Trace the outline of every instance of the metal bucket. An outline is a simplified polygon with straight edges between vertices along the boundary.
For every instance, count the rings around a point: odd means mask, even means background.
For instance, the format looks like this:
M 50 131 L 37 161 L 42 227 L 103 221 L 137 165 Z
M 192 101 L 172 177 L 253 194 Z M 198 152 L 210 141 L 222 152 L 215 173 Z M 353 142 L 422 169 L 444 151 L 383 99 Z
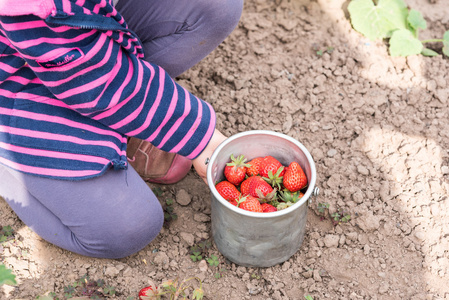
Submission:
M 305 233 L 307 217 L 307 204 L 312 195 L 317 195 L 319 189 L 315 187 L 316 177 L 316 171 L 314 162 L 308 150 L 298 141 L 286 135 L 272 131 L 260 130 L 241 132 L 229 138 L 217 147 L 208 164 L 207 175 L 207 182 L 212 194 L 211 210 L 212 234 L 218 250 L 227 258 L 238 265 L 250 267 L 269 267 L 284 262 L 297 252 L 303 241 Z M 308 188 L 305 194 L 297 203 L 286 209 L 269 213 L 255 213 L 238 208 L 227 201 L 219 195 L 215 188 L 217 182 L 224 180 L 224 168 L 232 153 L 236 156 L 244 154 L 248 161 L 255 157 L 271 155 L 279 160 L 284 166 L 293 161 L 299 162 L 308 179 Z

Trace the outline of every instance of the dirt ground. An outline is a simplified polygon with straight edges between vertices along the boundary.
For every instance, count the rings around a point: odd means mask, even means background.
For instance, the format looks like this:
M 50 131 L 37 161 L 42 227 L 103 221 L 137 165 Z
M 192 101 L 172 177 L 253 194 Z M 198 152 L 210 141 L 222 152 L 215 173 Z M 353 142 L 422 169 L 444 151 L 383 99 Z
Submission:
M 247 268 L 230 263 L 212 246 L 209 253 L 218 257 L 220 264 L 218 268 L 205 262 L 193 262 L 189 255 L 190 247 L 203 239 L 211 238 L 210 213 L 210 190 L 192 171 L 181 183 L 170 186 L 151 186 L 161 190 L 161 202 L 174 198 L 173 208 L 178 218 L 162 231 L 158 238 L 137 254 L 124 259 L 110 260 L 87 258 L 62 250 L 43 241 L 20 221 L 4 201 L 0 200 L 0 225 L 10 225 L 15 231 L 15 238 L 0 245 L 0 261 L 17 274 L 17 287 L 5 286 L 0 288 L 0 299 L 33 299 L 47 292 L 55 292 L 62 300 L 64 288 L 85 274 L 94 279 L 104 279 L 106 283 L 115 287 L 117 299 L 137 299 L 137 292 L 151 280 L 157 283 L 169 279 L 197 276 L 202 280 L 206 300 L 299 300 L 310 294 L 314 299 L 421 299 L 430 300 L 449 299 L 449 117 L 448 102 L 449 90 L 448 59 L 441 56 L 430 58 L 419 56 L 404 58 L 391 58 L 384 42 L 371 42 L 352 29 L 345 11 L 348 3 L 341 0 L 247 0 L 239 27 L 210 56 L 178 79 L 180 83 L 213 105 L 218 115 L 218 128 L 229 135 L 248 130 L 265 129 L 284 133 L 299 140 L 311 152 L 317 168 L 317 185 L 322 191 L 309 207 L 305 239 L 299 251 L 282 264 L 267 268 Z M 422 12 L 428 23 L 428 29 L 422 31 L 421 39 L 442 37 L 445 30 L 449 29 L 449 15 L 446 1 L 406 0 L 407 4 Z M 349 212 L 352 220 L 334 226 L 329 215 L 341 209 Z M 320 204 L 329 206 L 324 219 L 318 208 Z M 435 44 L 431 48 L 441 53 L 441 45 Z

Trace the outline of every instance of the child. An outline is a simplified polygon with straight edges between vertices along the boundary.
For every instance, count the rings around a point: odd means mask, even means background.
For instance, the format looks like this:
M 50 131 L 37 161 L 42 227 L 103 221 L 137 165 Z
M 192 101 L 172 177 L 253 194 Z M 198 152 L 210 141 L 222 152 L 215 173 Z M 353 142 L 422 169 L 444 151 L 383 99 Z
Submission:
M 215 127 L 215 112 L 209 104 L 191 94 L 172 79 L 197 63 L 220 44 L 237 25 L 243 5 L 242 0 L 118 0 L 25 0 L 2 0 L 0 9 L 0 193 L 22 221 L 48 242 L 82 255 L 104 258 L 119 258 L 128 256 L 142 249 L 158 235 L 163 223 L 163 212 L 158 200 L 142 178 L 151 182 L 173 183 L 183 178 L 192 166 L 204 180 L 206 174 L 205 160 L 225 138 Z

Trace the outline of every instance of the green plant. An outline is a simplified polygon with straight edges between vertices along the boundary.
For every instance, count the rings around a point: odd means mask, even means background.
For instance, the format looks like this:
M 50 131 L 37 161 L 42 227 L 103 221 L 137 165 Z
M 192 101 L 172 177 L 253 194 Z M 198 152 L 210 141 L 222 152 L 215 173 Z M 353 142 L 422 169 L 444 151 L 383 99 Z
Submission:
M 195 251 L 197 252 L 193 252 L 190 256 L 190 258 L 193 259 L 191 260 L 195 262 L 197 261 L 201 261 L 202 259 L 202 257 L 201 252 Z
M 318 45 L 319 44 L 314 43 L 312 47 L 316 54 L 321 57 L 324 53 L 328 53 L 330 54 L 334 51 L 334 47 L 328 46 L 323 48 Z
M 325 218 L 326 220 L 326 213 L 328 210 L 330 205 L 327 203 L 319 202 L 317 205 L 318 214 L 320 215 L 320 219 L 322 222 Z
M 449 31 L 445 32 L 442 39 L 419 40 L 419 30 L 427 28 L 427 24 L 421 13 L 414 9 L 409 9 L 403 0 L 371 0 L 353 0 L 349 3 L 348 8 L 353 28 L 371 40 L 389 39 L 389 47 L 390 55 L 395 56 L 406 56 L 420 54 L 427 56 L 436 56 L 438 53 L 423 46 L 427 43 L 439 42 L 443 44 L 442 51 L 444 55 L 449 56 Z
M 105 281 L 103 279 L 95 280 L 90 279 L 88 275 L 84 275 L 71 285 L 65 286 L 64 289 L 64 298 L 67 299 L 77 298 L 88 299 L 103 299 L 114 296 L 116 292 L 114 287 L 109 285 L 105 285 Z M 57 300 L 56 296 L 53 292 L 49 294 L 44 296 L 38 297 L 39 300 Z
M 329 203 L 325 203 L 321 202 L 317 204 L 317 208 L 319 213 L 323 215 L 324 215 L 326 211 L 329 207 Z
M 16 283 L 15 276 L 16 275 L 12 274 L 11 270 L 7 269 L 3 264 L 0 264 L 0 286 L 4 284 L 11 285 L 15 285 Z
M 217 270 L 218 271 L 214 273 L 214 276 L 217 280 L 218 279 L 222 278 L 224 273 L 228 271 L 229 270 L 225 268 L 221 268 Z
M 251 279 L 259 279 L 262 277 L 259 275 L 254 273 L 252 274 L 251 275 Z
M 195 261 L 199 261 L 203 259 L 203 257 L 208 257 L 209 255 L 209 250 L 212 246 L 211 240 L 207 239 L 201 239 L 197 244 L 193 245 L 190 249 L 190 257 L 195 263 Z
M 156 197 L 158 197 L 162 196 L 164 192 L 161 187 L 156 187 L 152 188 L 152 190 Z
M 339 208 L 336 213 L 331 214 L 333 225 L 334 223 L 334 226 L 338 225 L 342 223 L 345 223 L 350 221 L 351 217 L 350 213 L 345 209 Z
M 173 204 L 174 203 L 173 199 L 169 199 L 165 201 L 165 205 L 163 205 L 164 215 L 164 226 L 167 227 L 168 227 L 171 222 L 177 219 L 178 216 L 177 215 L 174 211 Z
M 220 263 L 218 257 L 214 255 L 211 255 L 211 257 L 207 258 L 207 263 L 208 261 L 209 265 L 217 267 L 219 264 Z
M 311 295 L 308 295 L 304 296 L 306 300 L 314 300 L 312 296 Z
M 156 286 L 153 282 L 150 281 L 150 287 L 151 293 L 139 293 L 139 299 L 144 300 L 159 300 L 162 296 L 166 297 L 170 300 L 175 300 L 180 299 L 187 299 L 188 295 L 187 290 L 193 290 L 192 295 L 192 300 L 199 300 L 203 299 L 204 293 L 202 286 L 202 282 L 199 278 L 195 277 L 190 277 L 180 282 L 179 279 L 164 281 L 160 286 Z M 197 283 L 196 288 L 191 282 L 196 281 Z M 147 287 L 141 290 L 147 290 Z
M 14 230 L 10 227 L 12 226 L 0 226 L 0 243 L 1 243 L 14 238 Z

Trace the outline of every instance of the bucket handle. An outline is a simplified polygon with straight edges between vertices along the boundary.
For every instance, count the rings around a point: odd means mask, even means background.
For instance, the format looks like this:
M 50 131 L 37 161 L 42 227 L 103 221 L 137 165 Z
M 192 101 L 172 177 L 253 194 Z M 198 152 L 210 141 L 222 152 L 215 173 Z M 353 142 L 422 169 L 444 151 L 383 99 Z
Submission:
M 319 194 L 320 190 L 318 187 L 315 187 L 313 190 L 312 194 L 310 198 L 309 196 L 308 203 L 309 207 L 312 203 L 312 198 L 313 197 L 314 197 L 317 198 Z

